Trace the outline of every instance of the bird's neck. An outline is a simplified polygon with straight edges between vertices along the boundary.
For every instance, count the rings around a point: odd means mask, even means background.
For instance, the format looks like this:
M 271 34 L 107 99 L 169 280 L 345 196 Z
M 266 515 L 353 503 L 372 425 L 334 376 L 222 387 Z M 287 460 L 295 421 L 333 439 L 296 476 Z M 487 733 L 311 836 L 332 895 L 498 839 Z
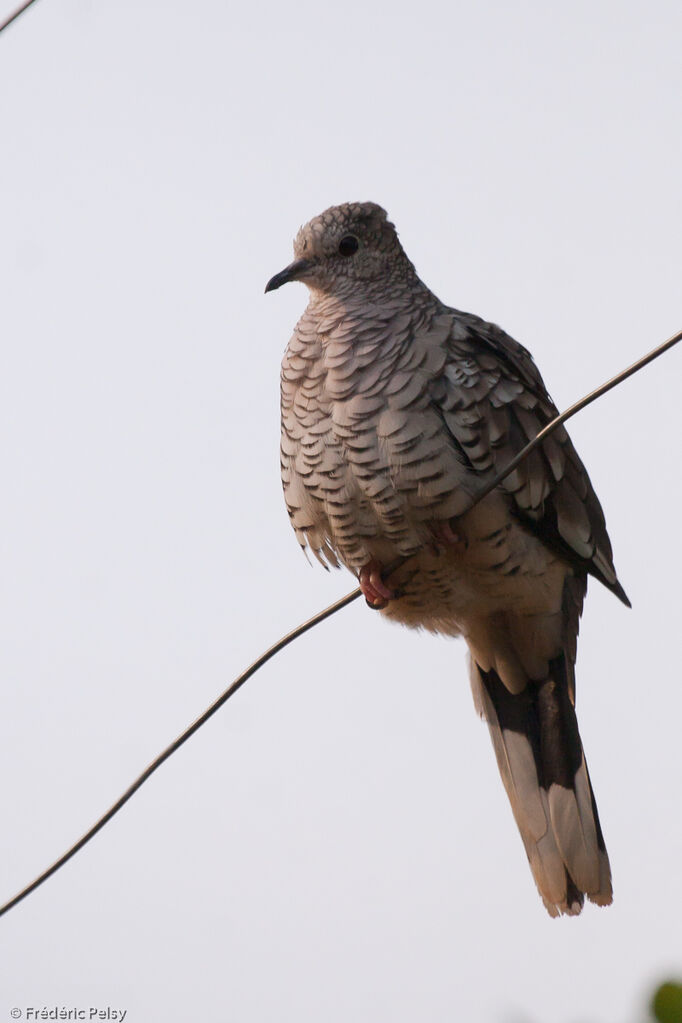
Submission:
M 425 313 L 437 311 L 441 306 L 440 302 L 414 272 L 409 277 L 403 276 L 375 281 L 348 282 L 333 292 L 311 288 L 307 314 L 314 319 L 339 322 L 348 318 L 356 322 L 387 321 L 398 315 L 409 314 L 421 319 Z

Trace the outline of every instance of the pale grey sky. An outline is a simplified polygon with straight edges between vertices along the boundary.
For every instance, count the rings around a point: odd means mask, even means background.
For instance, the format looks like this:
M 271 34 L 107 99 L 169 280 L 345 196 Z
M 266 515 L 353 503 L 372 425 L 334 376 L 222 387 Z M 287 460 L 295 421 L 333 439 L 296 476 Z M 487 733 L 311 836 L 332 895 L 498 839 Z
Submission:
M 533 351 L 554 399 L 562 408 L 682 327 L 682 62 L 679 2 L 325 4 L 39 1 L 0 38 L 2 425 L 0 717 L 0 898 L 4 901 L 73 841 L 172 737 L 272 640 L 354 586 L 350 576 L 306 564 L 287 522 L 278 479 L 278 378 L 281 353 L 307 298 L 301 286 L 263 297 L 264 282 L 289 261 L 296 228 L 331 203 L 368 199 L 386 206 L 421 276 L 443 300 L 496 321 Z M 272 661 L 58 876 L 0 922 L 0 1023 L 14 1007 L 120 1007 L 131 1023 L 268 1022 L 639 1023 L 648 987 L 668 972 L 682 972 L 681 688 L 679 659 L 680 551 L 679 399 L 682 351 L 674 351 L 576 419 L 570 428 L 605 508 L 620 576 L 634 604 L 630 613 L 596 583 L 589 590 L 578 661 L 578 714 L 614 872 L 615 903 L 573 919 L 549 920 L 535 891 L 484 728 L 472 710 L 463 644 L 393 629 L 357 603 Z

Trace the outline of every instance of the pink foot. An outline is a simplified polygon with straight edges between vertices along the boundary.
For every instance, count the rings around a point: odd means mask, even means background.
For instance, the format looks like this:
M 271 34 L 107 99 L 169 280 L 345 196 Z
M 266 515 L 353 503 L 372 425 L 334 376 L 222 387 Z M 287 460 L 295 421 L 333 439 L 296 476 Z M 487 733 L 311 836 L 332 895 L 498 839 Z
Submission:
M 382 567 L 378 561 L 372 559 L 360 569 L 359 576 L 360 587 L 368 605 L 374 609 L 380 610 L 386 607 L 389 600 L 395 598 L 395 592 L 388 587 L 382 580 Z

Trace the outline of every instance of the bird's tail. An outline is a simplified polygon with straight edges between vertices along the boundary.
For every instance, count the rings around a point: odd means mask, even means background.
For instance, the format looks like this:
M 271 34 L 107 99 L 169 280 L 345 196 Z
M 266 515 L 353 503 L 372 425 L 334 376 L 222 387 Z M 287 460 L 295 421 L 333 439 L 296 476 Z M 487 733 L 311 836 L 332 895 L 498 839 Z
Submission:
M 471 659 L 471 682 L 477 708 L 488 724 L 499 768 L 526 851 L 537 887 L 550 915 L 578 915 L 585 898 L 601 906 L 612 902 L 611 873 L 572 701 L 572 666 L 565 654 L 550 660 L 547 679 L 539 682 L 530 681 L 522 692 L 513 695 L 504 685 L 495 670 L 484 671 Z

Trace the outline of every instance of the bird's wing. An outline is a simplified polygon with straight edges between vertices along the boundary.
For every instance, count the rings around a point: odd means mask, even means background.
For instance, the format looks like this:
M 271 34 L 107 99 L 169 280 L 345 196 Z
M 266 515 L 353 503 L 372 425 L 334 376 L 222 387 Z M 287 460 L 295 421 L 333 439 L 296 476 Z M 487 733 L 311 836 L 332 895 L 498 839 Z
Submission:
M 558 414 L 529 352 L 495 325 L 474 316 L 452 311 L 452 328 L 447 342 L 448 356 L 443 372 L 434 385 L 433 398 L 449 431 L 475 471 L 489 477 L 502 470 L 529 441 Z M 527 528 L 579 570 L 594 575 L 629 607 L 630 603 L 617 577 L 602 509 L 586 471 L 564 427 L 560 426 L 508 475 L 500 486 L 513 497 L 515 512 Z

